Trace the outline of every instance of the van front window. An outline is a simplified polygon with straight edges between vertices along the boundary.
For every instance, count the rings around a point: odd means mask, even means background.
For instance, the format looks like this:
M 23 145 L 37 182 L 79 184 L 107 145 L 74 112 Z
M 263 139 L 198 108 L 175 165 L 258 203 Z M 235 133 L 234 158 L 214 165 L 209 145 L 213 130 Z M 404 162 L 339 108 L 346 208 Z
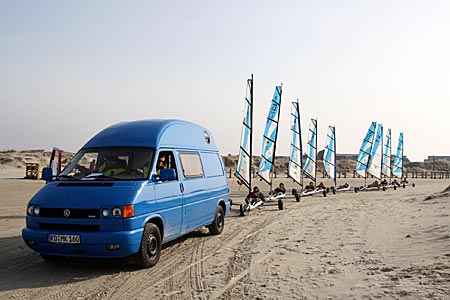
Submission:
M 80 150 L 63 170 L 59 176 L 59 180 L 143 180 L 148 178 L 150 169 L 150 164 L 155 150 L 148 148 L 144 148 L 124 147 L 122 148 L 100 148 Z

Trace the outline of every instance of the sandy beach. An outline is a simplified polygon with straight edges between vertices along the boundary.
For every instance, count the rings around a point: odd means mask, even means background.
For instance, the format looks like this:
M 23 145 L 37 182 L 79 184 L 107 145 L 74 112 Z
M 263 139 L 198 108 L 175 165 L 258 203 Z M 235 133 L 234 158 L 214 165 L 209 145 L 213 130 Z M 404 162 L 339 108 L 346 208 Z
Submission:
M 440 193 L 450 184 L 449 180 L 414 180 L 416 188 L 356 193 L 350 192 L 333 195 L 305 197 L 298 204 L 290 194 L 285 201 L 284 210 L 279 211 L 276 203 L 268 203 L 245 217 L 239 216 L 239 206 L 234 204 L 226 220 L 224 232 L 218 236 L 210 236 L 206 229 L 196 231 L 165 246 L 159 263 L 153 269 L 137 270 L 129 260 L 68 259 L 56 264 L 47 263 L 25 245 L 21 237 L 21 230 L 25 224 L 25 212 L 27 201 L 44 183 L 40 181 L 13 179 L 0 179 L 1 206 L 0 219 L 0 278 L 0 299 L 450 299 L 450 193 Z M 233 178 L 230 184 L 232 203 L 242 203 L 244 191 L 239 189 Z M 362 185 L 362 180 L 347 179 L 353 186 Z M 282 179 L 289 190 L 294 186 L 286 178 Z M 268 189 L 260 182 L 263 191 Z

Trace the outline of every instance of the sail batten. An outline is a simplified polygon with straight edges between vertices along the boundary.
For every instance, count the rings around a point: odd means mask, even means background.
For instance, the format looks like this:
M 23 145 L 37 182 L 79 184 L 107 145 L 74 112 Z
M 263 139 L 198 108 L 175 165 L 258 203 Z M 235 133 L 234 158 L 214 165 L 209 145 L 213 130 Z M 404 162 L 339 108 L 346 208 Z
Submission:
M 403 135 L 402 131 L 399 135 L 398 145 L 397 150 L 392 169 L 392 174 L 397 177 L 402 179 L 403 173 Z
M 288 171 L 288 176 L 292 178 L 295 182 L 301 185 L 302 183 L 302 167 L 303 169 L 302 160 L 303 155 L 302 150 L 301 129 L 300 114 L 299 105 L 298 101 L 296 102 L 292 102 L 291 111 L 291 138 L 290 155 Z
M 336 183 L 336 150 L 335 131 L 335 127 L 333 126 L 329 126 L 324 153 L 324 158 L 323 160 L 324 168 L 328 176 Z
M 317 165 L 316 167 L 317 149 L 317 119 L 311 119 L 309 130 L 307 147 L 306 156 L 306 160 L 303 169 L 303 173 L 308 177 L 315 182 L 316 180 L 316 173 Z
M 236 171 L 234 175 L 250 190 L 251 186 L 251 175 L 252 153 L 252 128 L 253 118 L 252 114 L 253 98 L 253 75 L 252 78 L 247 80 L 247 85 L 244 111 L 244 115 L 241 134 L 241 138 L 238 161 L 237 167 Z
M 263 137 L 262 150 L 261 158 L 259 166 L 258 175 L 266 182 L 271 185 L 272 179 L 270 175 L 272 170 L 275 158 L 276 144 L 277 137 L 278 133 L 278 124 L 280 112 L 281 98 L 282 90 L 282 86 L 276 86 L 274 94 L 269 111 L 267 119 L 264 133 Z
M 376 123 L 377 122 L 372 122 L 367 132 L 360 148 L 356 164 L 356 171 L 361 177 L 366 178 L 366 170 L 368 166 L 372 149 L 373 141 L 375 135 Z
M 372 175 L 378 179 L 381 179 L 382 173 L 382 169 L 383 147 L 383 126 L 382 124 L 378 124 L 371 151 L 369 164 L 367 170 L 368 173 Z

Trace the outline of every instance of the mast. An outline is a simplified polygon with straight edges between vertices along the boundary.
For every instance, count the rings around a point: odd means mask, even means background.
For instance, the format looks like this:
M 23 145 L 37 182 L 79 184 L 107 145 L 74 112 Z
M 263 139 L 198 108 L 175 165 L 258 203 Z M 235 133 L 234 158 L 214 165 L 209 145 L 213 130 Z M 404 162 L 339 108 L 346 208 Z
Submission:
M 337 186 L 336 181 L 336 153 L 337 155 L 336 148 L 336 141 L 335 126 L 332 126 L 332 130 L 334 138 L 334 144 L 333 142 L 334 148 L 333 150 L 334 154 L 334 178 L 335 190 Z
M 249 140 L 250 144 L 249 147 L 250 151 L 250 155 L 249 174 L 250 174 L 249 179 L 249 188 L 248 186 L 249 193 L 247 194 L 250 194 L 252 190 L 252 184 L 251 186 L 252 176 L 252 154 L 253 156 L 252 147 L 253 142 L 252 144 L 253 137 L 252 139 L 253 133 L 253 74 L 251 74 L 250 85 L 250 127 L 251 127 Z

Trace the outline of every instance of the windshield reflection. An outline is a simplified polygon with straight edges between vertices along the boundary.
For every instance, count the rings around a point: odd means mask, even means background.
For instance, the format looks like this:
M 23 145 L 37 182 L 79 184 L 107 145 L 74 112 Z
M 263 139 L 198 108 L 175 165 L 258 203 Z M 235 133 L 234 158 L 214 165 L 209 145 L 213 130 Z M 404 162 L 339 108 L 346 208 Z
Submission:
M 100 148 L 80 150 L 63 170 L 58 178 L 60 180 L 143 180 L 148 178 L 150 169 L 150 164 L 154 153 L 153 149 L 145 148 L 124 147 L 122 148 Z

